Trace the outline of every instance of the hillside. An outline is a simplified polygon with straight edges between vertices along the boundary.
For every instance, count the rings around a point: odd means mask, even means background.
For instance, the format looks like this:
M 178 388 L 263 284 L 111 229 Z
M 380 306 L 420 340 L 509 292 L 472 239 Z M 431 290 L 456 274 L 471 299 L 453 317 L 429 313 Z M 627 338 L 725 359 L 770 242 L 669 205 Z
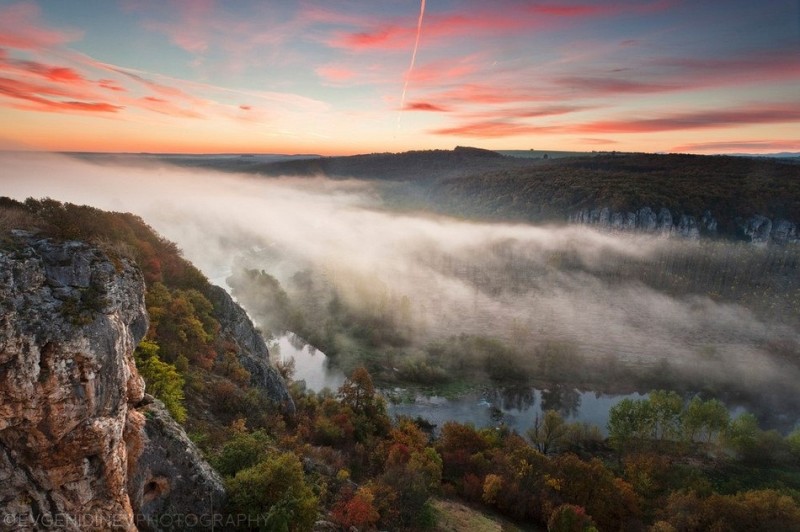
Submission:
M 717 220 L 719 234 L 734 237 L 739 233 L 739 221 L 759 214 L 772 219 L 786 219 L 796 223 L 800 218 L 800 166 L 773 160 L 717 156 L 634 154 L 616 155 L 603 154 L 588 158 L 573 158 L 545 161 L 537 165 L 517 169 L 477 174 L 457 179 L 444 179 L 432 185 L 429 192 L 430 205 L 447 213 L 503 220 L 538 221 L 565 221 L 569 215 L 581 210 L 606 207 L 613 211 L 636 211 L 644 207 L 669 209 L 674 217 L 686 214 L 699 218 L 708 210 Z

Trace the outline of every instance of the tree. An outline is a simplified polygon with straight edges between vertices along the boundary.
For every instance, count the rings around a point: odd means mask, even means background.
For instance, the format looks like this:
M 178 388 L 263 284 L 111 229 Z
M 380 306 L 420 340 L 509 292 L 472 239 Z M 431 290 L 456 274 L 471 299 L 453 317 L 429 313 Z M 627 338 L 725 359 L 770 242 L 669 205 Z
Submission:
M 371 376 L 366 368 L 358 367 L 339 389 L 337 395 L 341 403 L 349 407 L 354 414 L 353 424 L 355 431 L 355 437 L 358 442 L 365 442 L 374 436 L 380 434 L 385 434 L 390 424 L 384 400 L 376 394 Z
M 625 398 L 611 408 L 609 412 L 609 420 L 607 426 L 611 443 L 619 452 L 624 452 L 633 441 L 641 438 L 645 435 L 650 433 L 651 419 L 649 409 L 644 401 L 636 401 L 629 398 Z
M 568 426 L 558 412 L 554 410 L 549 410 L 544 413 L 543 419 L 536 415 L 533 426 L 527 433 L 528 437 L 541 454 L 547 454 L 558 450 L 565 444 L 568 433 Z
M 161 361 L 158 355 L 160 347 L 154 342 L 143 340 L 135 350 L 134 355 L 138 371 L 145 381 L 147 391 L 155 397 L 163 402 L 165 406 L 174 419 L 180 423 L 185 422 L 187 413 L 184 404 L 184 379 L 174 365 Z
M 374 385 L 371 376 L 366 368 L 362 366 L 355 369 L 348 379 L 347 378 L 338 391 L 338 396 L 343 404 L 350 406 L 353 411 L 359 414 L 364 413 L 373 405 L 375 392 Z
M 785 440 L 788 446 L 788 450 L 797 463 L 800 464 L 800 429 L 796 429 L 792 432 L 786 436 Z
M 758 438 L 761 431 L 756 418 L 753 414 L 746 412 L 734 419 L 723 437 L 727 446 L 741 457 L 747 459 L 752 458 L 757 447 Z
M 649 404 L 652 417 L 653 427 L 653 438 L 660 440 L 671 439 L 678 436 L 680 429 L 680 418 L 683 407 L 683 399 L 674 391 L 655 390 L 650 392 L 648 399 L 646 400 Z
M 705 435 L 706 443 L 710 443 L 713 439 L 727 428 L 730 421 L 729 413 L 726 407 L 720 401 L 713 399 L 707 401 L 703 401 L 698 397 L 694 397 L 688 404 L 682 415 L 681 421 L 684 434 L 689 441 L 694 441 L 695 436 Z
M 350 489 L 350 496 L 345 498 L 334 505 L 331 511 L 332 520 L 346 529 L 353 527 L 360 529 L 368 529 L 373 527 L 380 519 L 380 515 L 374 504 L 375 496 L 371 488 L 367 486 L 361 486 L 354 494 Z
M 548 532 L 597 532 L 597 528 L 591 518 L 582 507 L 570 504 L 564 504 L 555 509 L 548 520 L 547 527 Z
M 238 433 L 226 443 L 218 454 L 213 458 L 212 463 L 217 471 L 224 476 L 235 476 L 239 471 L 253 466 L 266 458 L 270 439 L 264 431 L 257 431 L 253 433 Z
M 310 531 L 316 519 L 318 500 L 305 481 L 301 464 L 297 456 L 290 452 L 270 456 L 256 465 L 239 471 L 234 478 L 227 481 L 229 503 L 231 511 L 252 516 L 258 522 L 260 530 L 269 531 L 285 530 L 291 532 Z M 260 519 L 266 514 L 266 520 Z

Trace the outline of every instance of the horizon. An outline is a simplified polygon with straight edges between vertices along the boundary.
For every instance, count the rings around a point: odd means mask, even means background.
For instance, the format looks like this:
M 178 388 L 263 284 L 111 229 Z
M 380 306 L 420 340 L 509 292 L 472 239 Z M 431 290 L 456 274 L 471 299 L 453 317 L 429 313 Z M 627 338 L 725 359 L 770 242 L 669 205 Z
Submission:
M 547 151 L 539 146 L 559 146 L 551 151 L 728 154 L 764 155 L 800 151 L 800 60 L 800 4 L 790 0 L 775 0 L 767 8 L 744 1 L 689 3 L 677 0 L 598 2 L 524 2 L 506 0 L 489 8 L 478 2 L 341 3 L 334 6 L 320 2 L 223 2 L 176 0 L 155 4 L 140 0 L 64 2 L 0 0 L 0 149 L 7 151 L 179 154 L 289 154 L 330 156 L 446 149 L 462 144 L 497 151 Z

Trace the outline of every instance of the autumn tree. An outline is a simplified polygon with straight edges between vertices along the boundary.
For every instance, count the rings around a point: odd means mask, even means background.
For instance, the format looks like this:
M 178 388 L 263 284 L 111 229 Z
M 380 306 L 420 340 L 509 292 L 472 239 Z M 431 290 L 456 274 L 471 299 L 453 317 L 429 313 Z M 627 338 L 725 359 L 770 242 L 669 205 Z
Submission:
M 348 406 L 354 414 L 355 439 L 363 443 L 375 435 L 386 433 L 390 424 L 384 400 L 376 394 L 372 378 L 367 369 L 362 366 L 355 369 L 338 390 L 337 396 L 343 405 Z
M 343 498 L 334 505 L 331 511 L 331 517 L 333 521 L 346 529 L 353 527 L 363 530 L 368 530 L 373 528 L 380 518 L 380 514 L 375 506 L 375 496 L 372 490 L 369 486 L 361 486 L 354 493 L 349 489 Z

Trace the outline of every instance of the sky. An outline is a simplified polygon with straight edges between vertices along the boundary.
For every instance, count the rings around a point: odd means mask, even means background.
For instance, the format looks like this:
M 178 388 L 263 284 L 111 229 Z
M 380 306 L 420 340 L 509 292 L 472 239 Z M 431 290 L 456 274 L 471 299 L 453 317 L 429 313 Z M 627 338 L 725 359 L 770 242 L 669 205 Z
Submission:
M 331 155 L 475 146 L 490 149 L 720 153 L 800 151 L 800 0 L 729 0 L 423 1 L 107 0 L 0 1 L 0 150 L 25 150 L 196 153 L 307 153 Z

